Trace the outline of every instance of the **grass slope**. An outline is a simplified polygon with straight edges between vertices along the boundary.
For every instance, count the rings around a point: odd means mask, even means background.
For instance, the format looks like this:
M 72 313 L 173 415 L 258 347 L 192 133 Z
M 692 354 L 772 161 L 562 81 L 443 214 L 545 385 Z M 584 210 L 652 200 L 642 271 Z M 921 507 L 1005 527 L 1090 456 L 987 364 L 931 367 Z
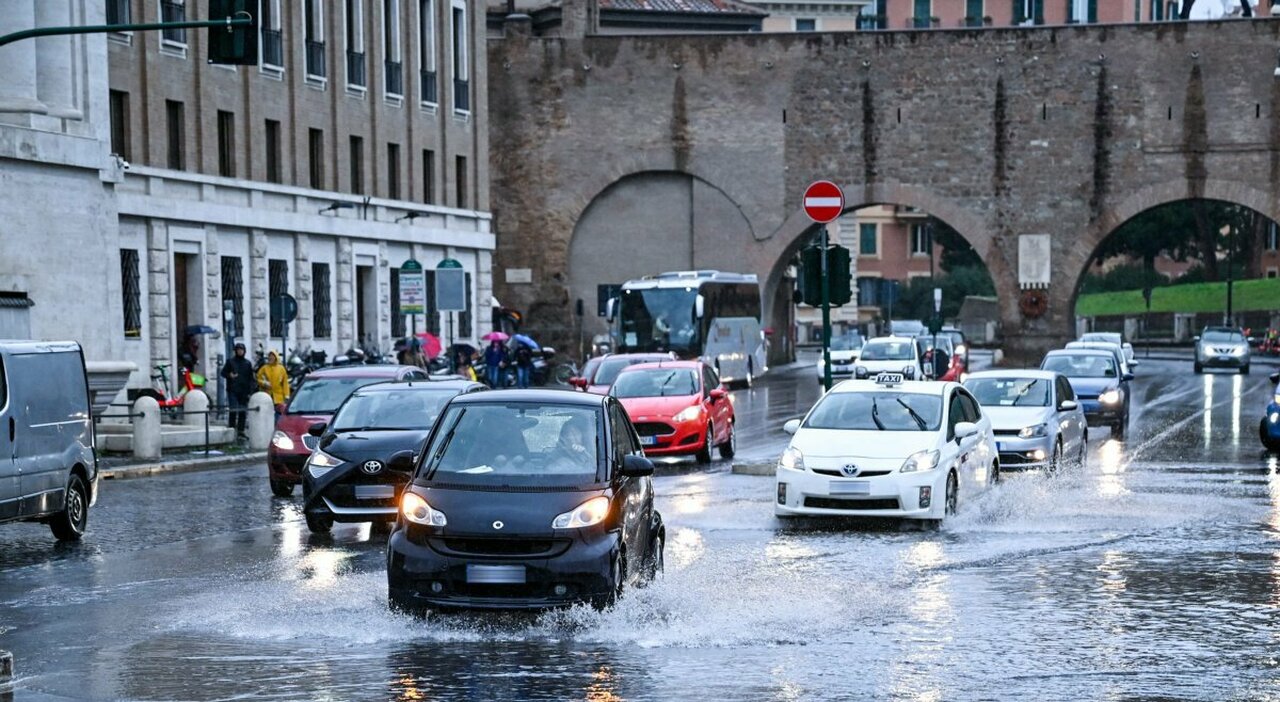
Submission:
M 1174 312 L 1189 313 L 1217 312 L 1225 309 L 1226 283 L 1221 282 L 1178 285 L 1155 288 L 1152 293 L 1151 312 L 1162 313 Z M 1147 311 L 1140 289 L 1128 291 L 1082 295 L 1077 299 L 1076 316 L 1137 316 Z M 1280 278 L 1235 281 L 1233 288 L 1233 307 L 1237 312 L 1280 310 Z

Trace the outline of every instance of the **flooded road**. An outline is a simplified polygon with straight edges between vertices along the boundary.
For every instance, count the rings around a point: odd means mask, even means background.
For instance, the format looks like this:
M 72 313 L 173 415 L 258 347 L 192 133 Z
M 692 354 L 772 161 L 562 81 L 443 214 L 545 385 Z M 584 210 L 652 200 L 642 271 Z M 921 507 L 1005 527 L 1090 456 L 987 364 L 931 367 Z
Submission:
M 940 532 L 885 525 L 777 521 L 772 514 L 773 479 L 731 474 L 728 465 L 666 467 L 654 484 L 668 529 L 666 576 L 646 590 L 631 590 L 606 613 L 582 608 L 536 615 L 448 615 L 419 620 L 393 614 L 385 606 L 384 535 L 363 527 L 337 526 L 332 537 L 311 537 L 293 500 L 271 500 L 261 467 L 107 483 L 84 543 L 59 549 L 39 524 L 0 528 L 0 648 L 13 650 L 19 677 L 14 699 L 249 700 L 501 700 L 1124 699 L 1280 700 L 1280 465 L 1258 445 L 1257 424 L 1272 388 L 1264 374 L 1194 376 L 1187 363 L 1151 361 L 1139 368 L 1129 442 L 1110 441 L 1105 430 L 1091 431 L 1089 461 L 1082 471 L 1055 476 L 1011 475 L 993 491 L 966 502 Z M 804 411 L 818 394 L 810 368 L 803 368 L 735 393 L 743 457 L 774 457 L 786 443 L 780 422 Z

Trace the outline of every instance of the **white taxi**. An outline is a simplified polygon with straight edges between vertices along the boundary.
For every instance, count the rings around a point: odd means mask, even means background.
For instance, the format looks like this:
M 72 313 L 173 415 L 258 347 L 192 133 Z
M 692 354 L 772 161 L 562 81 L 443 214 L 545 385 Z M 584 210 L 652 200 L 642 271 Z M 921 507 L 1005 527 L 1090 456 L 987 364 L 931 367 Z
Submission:
M 775 514 L 781 517 L 813 515 L 883 517 L 940 521 L 956 511 L 959 502 L 993 485 L 999 478 L 998 455 L 991 426 L 974 397 L 961 384 L 904 380 L 901 374 L 882 373 L 873 380 L 844 380 L 821 398 L 802 420 L 790 420 L 783 428 L 794 437 L 776 465 Z

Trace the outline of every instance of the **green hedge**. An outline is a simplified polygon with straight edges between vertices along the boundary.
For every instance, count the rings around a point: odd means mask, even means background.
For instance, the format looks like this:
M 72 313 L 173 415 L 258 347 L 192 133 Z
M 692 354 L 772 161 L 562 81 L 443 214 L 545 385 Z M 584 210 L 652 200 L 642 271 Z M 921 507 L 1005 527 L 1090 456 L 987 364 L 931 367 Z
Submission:
M 1225 310 L 1226 282 L 1166 286 L 1153 288 L 1150 312 L 1211 313 Z M 1148 311 L 1140 289 L 1117 292 L 1088 294 L 1079 296 L 1076 306 L 1076 315 L 1089 317 L 1104 316 L 1136 316 Z M 1233 308 L 1238 312 L 1279 310 L 1280 306 L 1280 278 L 1238 280 L 1233 287 Z

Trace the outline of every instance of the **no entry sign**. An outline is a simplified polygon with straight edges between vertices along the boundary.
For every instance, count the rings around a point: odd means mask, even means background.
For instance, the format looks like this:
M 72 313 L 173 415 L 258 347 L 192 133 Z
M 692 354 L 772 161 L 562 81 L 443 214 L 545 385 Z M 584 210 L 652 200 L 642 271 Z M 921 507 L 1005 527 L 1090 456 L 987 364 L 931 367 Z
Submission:
M 822 180 L 813 183 L 806 189 L 803 199 L 803 204 L 806 215 L 816 223 L 826 224 L 836 220 L 844 210 L 844 197 L 841 188 L 833 182 Z

